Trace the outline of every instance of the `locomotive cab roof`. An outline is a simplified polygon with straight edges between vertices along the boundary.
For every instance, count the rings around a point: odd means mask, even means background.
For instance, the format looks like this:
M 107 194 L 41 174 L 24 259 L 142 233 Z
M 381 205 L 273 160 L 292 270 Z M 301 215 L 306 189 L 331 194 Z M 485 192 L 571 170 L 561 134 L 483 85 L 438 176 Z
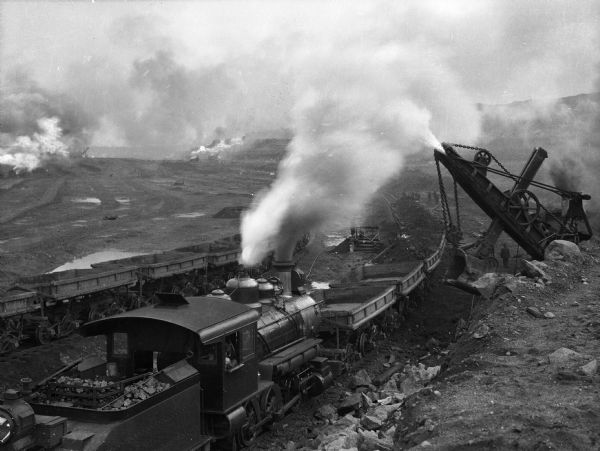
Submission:
M 245 326 L 256 322 L 260 315 L 254 310 L 245 305 L 217 297 L 210 296 L 182 298 L 184 302 L 167 302 L 121 313 L 110 317 L 97 320 L 83 325 L 80 330 L 81 334 L 85 336 L 91 336 L 116 332 L 123 332 L 133 328 L 137 329 L 144 328 L 151 334 L 158 328 L 180 327 L 188 330 L 198 335 L 201 343 L 208 344 L 218 341 L 223 337 Z

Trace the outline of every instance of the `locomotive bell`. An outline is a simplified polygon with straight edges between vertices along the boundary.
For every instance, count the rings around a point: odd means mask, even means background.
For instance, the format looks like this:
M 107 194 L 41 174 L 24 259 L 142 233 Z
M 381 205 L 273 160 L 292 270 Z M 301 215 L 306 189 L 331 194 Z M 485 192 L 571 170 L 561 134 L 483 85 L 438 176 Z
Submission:
M 274 295 L 274 288 L 273 284 L 268 281 L 268 280 L 264 278 L 261 278 L 257 279 L 259 295 L 259 299 L 263 299 L 272 298 Z
M 227 281 L 225 289 L 226 293 L 230 296 L 233 301 L 246 304 L 251 303 L 256 303 L 259 298 L 258 284 L 256 280 L 246 275 L 241 275 Z

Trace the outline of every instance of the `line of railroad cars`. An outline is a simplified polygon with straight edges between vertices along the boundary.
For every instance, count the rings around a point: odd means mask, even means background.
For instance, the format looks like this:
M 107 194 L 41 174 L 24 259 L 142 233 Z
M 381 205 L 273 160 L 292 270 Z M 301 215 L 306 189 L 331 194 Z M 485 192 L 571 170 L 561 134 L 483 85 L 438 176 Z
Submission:
M 184 280 L 202 279 L 209 271 L 226 273 L 236 266 L 240 255 L 240 234 L 214 241 L 180 248 L 170 251 L 93 264 L 91 269 L 67 270 L 20 278 L 16 284 L 0 296 L 0 354 L 11 352 L 26 338 L 33 338 L 40 344 L 47 343 L 52 337 L 62 337 L 71 333 L 80 323 L 106 316 L 143 305 L 157 291 L 165 291 L 173 288 L 165 285 L 180 277 Z
M 321 393 L 333 380 L 332 363 L 322 351 L 323 334 L 335 334 L 344 333 L 360 348 L 360 339 L 371 324 L 415 289 L 440 262 L 445 243 L 443 237 L 439 247 L 426 261 L 418 262 L 408 270 L 388 267 L 382 272 L 368 266 L 363 267 L 363 277 L 355 283 L 323 290 L 321 297 L 308 294 L 302 289 L 303 275 L 291 262 L 273 262 L 277 278 L 255 280 L 245 275 L 230 279 L 225 286 L 228 293 L 186 298 L 178 294 L 158 294 L 158 303 L 89 322 L 79 329 L 84 336 L 105 336 L 107 354 L 80 360 L 32 386 L 25 379 L 21 391 L 7 390 L 0 405 L 0 443 L 8 450 L 51 449 L 107 450 L 118 449 L 137 450 L 148 449 L 179 450 L 210 449 L 212 443 L 227 448 L 248 446 L 263 427 L 275 421 L 304 397 Z

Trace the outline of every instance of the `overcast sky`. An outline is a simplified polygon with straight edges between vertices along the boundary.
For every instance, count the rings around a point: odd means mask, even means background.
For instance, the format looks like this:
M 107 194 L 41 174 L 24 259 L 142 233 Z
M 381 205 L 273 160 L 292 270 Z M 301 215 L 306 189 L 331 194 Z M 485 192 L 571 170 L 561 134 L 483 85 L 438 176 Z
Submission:
M 193 115 L 227 118 L 228 124 L 249 123 L 240 111 L 244 110 L 256 126 L 279 126 L 278 119 L 287 117 L 296 100 L 293 92 L 305 69 L 314 72 L 319 60 L 311 61 L 312 52 L 332 55 L 373 40 L 370 48 L 383 51 L 395 45 L 395 52 L 412 52 L 405 66 L 394 66 L 400 79 L 428 61 L 428 70 L 440 71 L 430 82 L 439 85 L 439 95 L 444 97 L 447 82 L 469 102 L 502 103 L 531 98 L 551 98 L 596 91 L 600 64 L 600 2 L 596 0 L 537 0 L 373 2 L 274 1 L 103 2 L 7 1 L 1 3 L 1 75 L 5 78 L 18 69 L 49 92 L 70 92 L 100 123 L 95 140 L 123 141 L 125 135 L 135 136 L 135 130 L 115 133 L 129 102 L 135 104 L 135 112 L 150 121 L 148 110 L 179 95 L 179 102 L 165 108 L 187 110 L 177 132 L 193 138 L 204 132 L 188 118 Z M 181 90 L 161 97 L 160 81 L 166 78 L 160 67 L 170 75 L 177 74 Z M 197 99 L 210 111 L 197 111 L 186 97 Z M 125 102 L 124 95 L 132 86 L 141 94 Z M 271 116 L 258 119 L 259 111 L 271 111 Z M 220 122 L 205 124 L 203 130 L 214 129 Z M 107 98 L 118 91 L 118 99 Z
M 372 6 L 366 2 L 272 1 L 105 2 L 57 2 L 53 1 L 3 2 L 1 19 L 3 71 L 18 64 L 33 68 L 36 75 L 50 85 L 61 83 L 62 73 L 73 62 L 92 64 L 94 59 L 108 57 L 126 65 L 129 58 L 151 50 L 152 42 L 116 42 L 111 31 L 122 18 L 141 16 L 156 18 L 157 31 L 172 40 L 179 50 L 181 61 L 192 66 L 201 60 L 205 63 L 226 62 L 228 58 L 258 50 L 266 39 L 286 39 L 296 31 L 325 42 L 331 35 L 358 24 Z M 591 91 L 599 60 L 600 2 L 583 0 L 525 1 L 441 1 L 437 2 L 416 2 L 426 4 L 419 13 L 398 11 L 398 25 L 446 46 L 457 70 L 472 89 L 476 100 L 484 102 L 503 102 L 533 97 L 567 95 Z M 383 20 L 388 12 L 384 2 L 377 7 Z M 377 12 L 370 19 L 377 27 Z M 404 32 L 398 29 L 398 38 Z

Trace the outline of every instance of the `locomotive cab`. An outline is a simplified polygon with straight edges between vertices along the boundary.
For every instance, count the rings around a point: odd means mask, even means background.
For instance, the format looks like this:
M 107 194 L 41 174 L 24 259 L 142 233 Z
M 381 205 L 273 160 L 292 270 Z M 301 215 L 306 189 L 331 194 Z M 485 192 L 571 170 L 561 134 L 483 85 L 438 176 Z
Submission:
M 242 403 L 256 394 L 259 384 L 264 390 L 272 385 L 270 381 L 259 382 L 254 345 L 258 313 L 244 305 L 215 297 L 194 297 L 185 299 L 178 295 L 160 295 L 158 304 L 91 322 L 80 328 L 84 336 L 106 335 L 106 360 L 96 357 L 76 362 L 36 385 L 32 394 L 20 400 L 0 404 L 0 412 L 7 410 L 6 418 L 14 418 L 13 405 L 28 406 L 35 412 L 35 421 L 27 431 L 13 431 L 14 443 L 9 436 L 5 439 L 9 449 L 17 451 L 41 447 L 50 449 L 62 442 L 63 447 L 86 450 L 105 449 L 148 449 L 149 444 L 164 444 L 160 449 L 206 449 L 214 438 L 228 436 L 241 429 L 247 417 Z M 54 444 L 37 443 L 38 437 L 45 437 L 36 429 L 48 427 L 46 418 L 57 418 Z

